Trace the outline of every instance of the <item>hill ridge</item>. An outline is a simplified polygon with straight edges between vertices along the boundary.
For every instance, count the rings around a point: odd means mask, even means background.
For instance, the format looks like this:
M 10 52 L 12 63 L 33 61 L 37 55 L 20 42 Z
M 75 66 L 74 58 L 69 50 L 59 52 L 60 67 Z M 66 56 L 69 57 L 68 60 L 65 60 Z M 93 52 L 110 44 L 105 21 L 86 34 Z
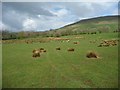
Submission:
M 59 28 L 59 29 L 62 28 L 72 25 L 79 23 L 85 22 L 98 19 L 110 18 L 117 18 L 117 20 L 120 16 L 120 15 L 111 15 L 109 16 L 101 16 L 89 18 L 78 20 L 80 21 L 74 22 L 72 23 Z M 108 20 L 109 20 L 110 19 L 108 19 Z

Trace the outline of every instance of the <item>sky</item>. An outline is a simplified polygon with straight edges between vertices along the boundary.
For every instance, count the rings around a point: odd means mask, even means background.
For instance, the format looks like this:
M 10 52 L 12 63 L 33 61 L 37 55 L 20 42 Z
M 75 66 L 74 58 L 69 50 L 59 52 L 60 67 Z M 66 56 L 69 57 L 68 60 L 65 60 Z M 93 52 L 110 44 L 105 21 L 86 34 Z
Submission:
M 118 15 L 118 2 L 2 2 L 2 4 L 0 2 L 0 8 L 1 6 L 2 5 L 2 20 L 0 17 L 0 27 L 2 27 L 2 30 L 8 30 L 17 32 L 22 31 L 43 31 L 52 29 L 56 29 L 64 26 L 78 21 L 84 19 L 96 17 L 111 15 Z M 0 11 L 1 13 L 1 9 Z

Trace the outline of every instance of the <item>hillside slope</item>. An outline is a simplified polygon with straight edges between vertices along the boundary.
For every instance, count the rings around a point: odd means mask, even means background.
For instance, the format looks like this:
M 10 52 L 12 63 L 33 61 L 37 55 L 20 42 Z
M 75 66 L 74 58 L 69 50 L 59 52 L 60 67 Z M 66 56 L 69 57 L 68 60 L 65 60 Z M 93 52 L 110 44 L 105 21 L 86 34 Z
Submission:
M 72 24 L 67 25 L 63 27 L 53 30 L 46 31 L 40 32 L 41 31 L 37 32 L 22 32 L 24 31 L 19 32 L 15 33 L 17 32 L 2 31 L 2 40 L 17 39 L 30 38 L 34 38 L 39 36 L 40 37 L 56 37 L 63 36 L 72 35 L 85 34 L 89 34 L 104 33 L 112 32 L 116 30 L 118 30 L 118 16 L 106 16 L 102 17 L 99 17 L 87 19 L 81 20 Z
M 86 33 L 99 32 L 113 32 L 113 31 L 118 29 L 118 16 L 105 16 L 103 17 L 99 17 L 87 19 L 81 20 L 72 24 L 68 25 L 58 29 L 54 30 L 52 30 L 49 32 L 51 35 L 55 33 L 58 34 L 64 34 L 62 35 L 67 34 L 65 35 L 74 34 L 82 34 Z

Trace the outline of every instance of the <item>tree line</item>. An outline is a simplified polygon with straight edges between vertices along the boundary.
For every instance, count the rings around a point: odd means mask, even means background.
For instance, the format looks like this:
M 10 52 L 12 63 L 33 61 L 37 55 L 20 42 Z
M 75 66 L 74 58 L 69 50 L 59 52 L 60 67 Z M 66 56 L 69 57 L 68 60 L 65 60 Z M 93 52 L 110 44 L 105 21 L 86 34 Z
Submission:
M 37 36 L 42 37 L 57 37 L 70 35 L 74 35 L 89 34 L 96 34 L 107 33 L 111 31 L 107 28 L 97 28 L 99 29 L 94 28 L 90 30 L 89 29 L 87 30 L 75 30 L 77 31 L 69 30 L 58 30 L 60 29 L 56 30 L 53 30 L 51 29 L 47 31 L 41 32 L 27 31 L 15 32 L 11 32 L 7 30 L 2 31 L 2 35 L 0 35 L 0 36 L 2 39 L 2 40 L 17 39 L 32 38 L 39 37 Z M 120 32 L 120 29 L 117 29 L 113 31 L 114 33 L 119 32 Z

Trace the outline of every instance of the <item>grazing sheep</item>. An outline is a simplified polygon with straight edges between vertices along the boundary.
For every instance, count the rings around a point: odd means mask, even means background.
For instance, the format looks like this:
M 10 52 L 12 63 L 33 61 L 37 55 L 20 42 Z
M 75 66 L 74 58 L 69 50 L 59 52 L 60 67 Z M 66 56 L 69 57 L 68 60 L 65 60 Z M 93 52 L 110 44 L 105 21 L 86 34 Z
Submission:
M 38 50 L 40 53 L 44 51 L 44 48 L 39 48 Z
M 35 49 L 31 52 L 35 53 L 36 49 Z
M 105 43 L 105 44 L 102 45 L 106 47 L 107 47 L 111 45 L 109 43 Z
M 59 46 L 57 49 L 56 47 L 56 50 L 60 50 Z
M 116 40 L 103 40 L 98 47 L 102 47 L 102 46 L 106 47 L 110 46 L 114 46 L 118 44 L 118 41 Z
M 74 49 L 72 48 L 70 48 L 66 51 L 74 51 Z
M 32 57 L 40 57 L 40 52 L 38 51 L 36 51 L 34 52 Z
M 87 58 L 98 58 L 97 54 L 96 53 L 91 51 L 92 52 L 88 52 L 86 55 Z
M 35 50 L 32 51 L 33 53 L 32 57 L 40 57 L 40 50 L 33 49 Z
M 98 47 L 102 47 L 102 44 L 101 44 L 99 45 L 98 46 Z
M 74 42 L 74 44 L 79 44 L 79 42 Z
M 44 50 L 44 48 L 40 48 L 39 50 Z
M 45 52 L 46 52 L 46 50 L 42 51 Z
M 48 52 L 43 48 L 38 48 L 40 49 L 35 49 L 31 52 L 33 53 L 32 57 L 40 57 L 40 54 L 43 52 Z
M 33 53 L 33 57 L 40 57 L 40 53 Z

